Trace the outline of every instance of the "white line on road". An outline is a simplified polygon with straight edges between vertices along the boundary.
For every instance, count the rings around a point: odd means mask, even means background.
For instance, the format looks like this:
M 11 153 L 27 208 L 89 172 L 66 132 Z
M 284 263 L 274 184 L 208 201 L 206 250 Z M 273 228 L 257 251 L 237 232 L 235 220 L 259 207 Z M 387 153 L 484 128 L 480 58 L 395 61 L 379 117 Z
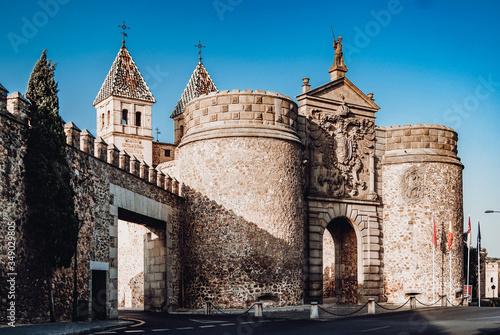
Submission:
M 478 320 L 487 319 L 491 319 L 500 318 L 500 314 L 499 316 L 486 317 L 476 318 L 472 318 L 467 320 Z
M 171 329 L 152 329 L 153 332 L 168 331 Z
M 203 326 L 199 326 L 199 328 L 212 328 L 217 326 L 215 325 L 201 325 Z
M 145 332 L 145 330 L 126 330 L 125 333 L 140 333 Z
M 368 332 L 378 330 L 389 328 L 392 326 L 384 326 L 382 327 L 373 328 L 364 330 L 360 331 L 362 332 Z
M 234 323 L 228 323 L 224 324 L 219 325 L 221 326 L 233 326 L 237 324 Z
M 116 331 L 104 331 L 95 333 L 93 333 L 97 335 L 98 334 L 116 334 Z
M 195 319 L 188 319 L 191 321 L 199 323 L 223 323 L 226 321 L 211 320 Z
M 192 330 L 196 328 L 193 327 L 179 327 L 181 328 L 176 328 L 176 330 Z

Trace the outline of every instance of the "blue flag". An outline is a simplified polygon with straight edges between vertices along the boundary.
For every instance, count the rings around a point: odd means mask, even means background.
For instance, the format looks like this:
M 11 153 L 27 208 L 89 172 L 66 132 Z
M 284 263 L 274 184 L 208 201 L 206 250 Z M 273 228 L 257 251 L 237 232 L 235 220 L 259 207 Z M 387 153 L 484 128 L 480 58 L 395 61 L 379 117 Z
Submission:
M 478 227 L 477 244 L 477 248 L 479 254 L 481 250 L 481 241 L 480 224 L 478 220 Z

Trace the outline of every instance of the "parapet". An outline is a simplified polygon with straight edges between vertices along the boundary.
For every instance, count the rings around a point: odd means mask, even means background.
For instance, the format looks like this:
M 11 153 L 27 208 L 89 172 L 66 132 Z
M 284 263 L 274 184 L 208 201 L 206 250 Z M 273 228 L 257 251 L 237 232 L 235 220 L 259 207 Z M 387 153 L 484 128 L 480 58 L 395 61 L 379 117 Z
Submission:
M 383 127 L 378 128 L 385 136 L 385 154 L 382 164 L 391 164 L 407 162 L 422 162 L 435 161 L 451 163 L 462 165 L 460 159 L 457 155 L 458 151 L 457 147 L 458 135 L 452 128 L 440 125 L 432 124 L 416 124 L 410 125 Z
M 142 179 L 147 182 L 179 196 L 180 192 L 179 182 L 167 174 L 167 175 L 153 167 L 149 166 L 146 162 L 140 161 L 134 156 L 130 156 L 125 150 L 121 151 L 114 145 L 108 145 L 101 137 L 95 138 L 86 128 L 82 131 L 75 125 L 71 122 L 65 124 L 64 129 L 66 136 L 66 145 L 82 151 L 123 171 L 134 175 Z
M 0 113 L 8 113 L 12 117 L 18 121 L 22 123 L 27 124 L 28 116 L 27 116 L 29 105 L 29 103 L 23 95 L 19 92 L 13 92 L 7 96 L 8 91 L 0 84 Z
M 294 101 L 285 95 L 270 91 L 256 90 L 235 90 L 229 91 L 225 90 L 218 93 L 214 92 L 198 97 L 187 104 L 184 110 L 185 134 L 180 145 L 196 140 L 219 137 L 244 136 L 275 137 L 300 142 L 297 133 L 297 126 L 298 108 Z

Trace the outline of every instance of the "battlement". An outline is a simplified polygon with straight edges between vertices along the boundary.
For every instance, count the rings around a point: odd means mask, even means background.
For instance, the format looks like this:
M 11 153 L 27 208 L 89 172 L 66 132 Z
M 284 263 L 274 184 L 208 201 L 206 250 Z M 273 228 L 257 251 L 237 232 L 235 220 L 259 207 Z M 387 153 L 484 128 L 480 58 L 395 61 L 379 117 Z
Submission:
M 224 137 L 233 136 L 264 136 L 285 138 L 291 140 L 298 141 L 297 128 L 298 107 L 292 99 L 282 94 L 274 92 L 261 90 L 236 90 L 230 91 L 226 90 L 218 93 L 214 92 L 198 97 L 185 106 L 184 113 L 185 135 L 182 140 L 181 145 L 189 141 L 200 139 L 210 135 L 206 132 L 210 130 L 217 130 L 217 134 L 212 131 L 210 136 Z
M 144 161 L 140 161 L 134 156 L 130 156 L 125 150 L 121 151 L 114 145 L 108 145 L 101 137 L 95 138 L 86 128 L 82 131 L 72 122 L 68 122 L 64 127 L 67 145 L 84 152 L 116 167 L 128 173 L 130 173 L 154 185 L 172 193 L 180 196 L 180 190 L 179 183 L 176 179 L 149 165 Z
M 0 113 L 9 115 L 19 122 L 26 124 L 28 119 L 27 113 L 28 111 L 29 103 L 23 95 L 19 92 L 14 92 L 8 95 L 8 91 L 0 84 Z
M 462 165 L 457 155 L 458 151 L 457 147 L 458 135 L 452 128 L 441 125 L 433 124 L 415 124 L 409 125 L 385 127 L 379 127 L 378 129 L 385 133 L 385 149 L 384 164 L 399 163 L 406 159 L 413 161 L 417 161 L 427 155 L 427 159 L 445 161 Z

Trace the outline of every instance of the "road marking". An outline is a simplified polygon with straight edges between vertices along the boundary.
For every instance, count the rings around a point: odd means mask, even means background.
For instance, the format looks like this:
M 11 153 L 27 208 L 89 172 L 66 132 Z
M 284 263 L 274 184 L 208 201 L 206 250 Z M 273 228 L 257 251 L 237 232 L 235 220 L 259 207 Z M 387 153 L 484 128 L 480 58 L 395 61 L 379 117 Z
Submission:
M 152 329 L 153 332 L 168 331 L 171 329 Z
M 192 330 L 196 328 L 193 327 L 179 327 L 181 328 L 176 328 L 176 330 Z
M 217 326 L 215 325 L 201 325 L 203 326 L 199 326 L 199 328 L 212 328 Z
M 210 320 L 196 319 L 188 319 L 191 321 L 199 323 L 224 323 L 225 321 Z
M 389 328 L 392 326 L 384 326 L 382 327 L 373 328 L 364 330 L 360 331 L 362 332 L 367 332 L 383 329 Z
M 256 323 L 253 321 L 247 321 L 243 322 L 239 322 L 239 324 L 247 324 Z
M 473 318 L 467 320 L 476 320 L 489 319 L 500 318 L 500 316 L 491 316 L 493 317 L 489 317 Z
M 233 326 L 237 324 L 234 323 L 228 323 L 224 324 L 219 325 L 221 326 Z
M 137 319 L 129 318 L 124 319 L 122 320 L 130 320 L 135 321 L 140 323 L 129 326 L 130 327 L 135 327 L 140 326 L 146 323 L 144 322 L 146 321 L 144 321 Z
M 95 333 L 93 333 L 97 335 L 98 334 L 115 334 L 118 332 L 114 331 L 104 331 Z
M 140 333 L 145 332 L 145 330 L 126 330 L 125 333 Z

